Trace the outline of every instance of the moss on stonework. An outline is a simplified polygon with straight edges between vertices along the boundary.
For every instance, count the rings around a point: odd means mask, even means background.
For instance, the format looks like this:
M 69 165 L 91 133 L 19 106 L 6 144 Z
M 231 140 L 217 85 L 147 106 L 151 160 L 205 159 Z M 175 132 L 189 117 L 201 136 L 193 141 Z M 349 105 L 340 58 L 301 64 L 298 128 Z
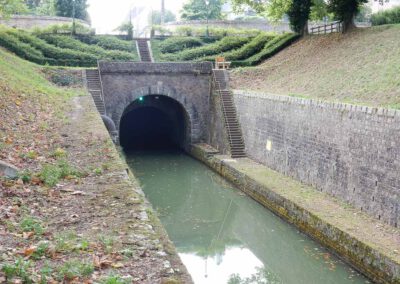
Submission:
M 192 146 L 191 155 L 198 159 L 232 182 L 251 197 L 282 218 L 298 227 L 302 231 L 334 251 L 348 262 L 376 282 L 395 283 L 400 283 L 400 244 L 398 238 L 400 230 L 384 224 L 338 200 L 309 186 L 303 184 L 268 168 L 249 159 L 240 159 L 233 161 L 230 157 L 222 155 L 211 156 L 212 150 L 208 145 L 199 144 Z

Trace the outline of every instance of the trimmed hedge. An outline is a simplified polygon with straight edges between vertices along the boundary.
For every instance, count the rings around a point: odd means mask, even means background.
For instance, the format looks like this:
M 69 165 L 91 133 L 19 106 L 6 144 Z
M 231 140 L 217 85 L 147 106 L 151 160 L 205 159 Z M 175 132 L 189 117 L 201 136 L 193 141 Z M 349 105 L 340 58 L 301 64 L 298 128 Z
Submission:
M 382 11 L 381 11 L 371 15 L 371 21 L 373 26 L 389 24 L 399 24 L 400 22 L 400 6 L 386 10 Z
M 274 55 L 292 43 L 299 38 L 299 34 L 286 33 L 288 34 L 281 35 L 276 37 L 272 40 L 268 42 L 260 52 L 244 60 L 240 61 L 233 61 L 231 67 L 247 66 L 253 66 L 258 64 L 265 60 Z
M 38 64 L 42 64 L 50 63 L 48 64 L 54 63 L 52 59 L 46 59 L 40 51 L 34 48 L 28 44 L 22 42 L 12 35 L 8 34 L 5 30 L 1 29 L 0 32 L 0 46 L 1 46 L 14 53 L 18 56 L 22 58 Z
M 170 37 L 162 42 L 159 46 L 161 52 L 166 53 L 175 53 L 181 51 L 185 49 L 191 49 L 189 48 L 199 47 L 203 45 L 203 43 L 199 38 L 191 37 Z
M 136 53 L 136 46 L 134 41 L 128 41 L 120 39 L 114 36 L 108 36 L 104 35 L 100 36 L 80 35 L 75 37 L 77 38 L 77 39 L 87 44 L 92 45 L 97 45 L 104 49 L 109 50 L 117 50 Z
M 48 43 L 56 46 L 60 48 L 64 48 L 69 49 L 76 50 L 91 54 L 101 59 L 120 60 L 132 60 L 136 59 L 134 54 L 123 51 L 115 50 L 106 50 L 96 45 L 92 45 L 86 44 L 80 41 L 69 36 L 43 34 L 38 36 L 44 40 Z
M 182 60 L 194 60 L 198 58 L 203 57 L 210 55 L 214 55 L 234 49 L 239 48 L 250 41 L 252 39 L 248 37 L 226 37 L 212 44 L 196 48 L 184 50 L 183 51 L 172 56 L 165 56 L 165 58 L 173 61 Z
M 28 44 L 38 50 L 40 50 L 45 57 L 54 59 L 57 61 L 57 65 L 74 66 L 91 67 L 97 65 L 97 60 L 96 56 L 86 53 L 69 49 L 65 49 L 56 47 L 47 43 L 47 42 L 32 35 L 27 32 L 19 30 L 9 29 L 7 33 L 17 38 L 22 42 Z
M 248 58 L 259 52 L 263 49 L 267 42 L 274 39 L 276 36 L 269 34 L 264 33 L 260 33 L 259 35 L 254 38 L 248 43 L 242 46 L 241 48 L 226 52 L 221 54 L 221 56 L 225 57 L 225 59 L 229 61 L 238 60 L 243 60 Z M 208 57 L 201 58 L 198 60 L 209 61 L 213 61 L 215 60 L 215 56 L 206 56 Z

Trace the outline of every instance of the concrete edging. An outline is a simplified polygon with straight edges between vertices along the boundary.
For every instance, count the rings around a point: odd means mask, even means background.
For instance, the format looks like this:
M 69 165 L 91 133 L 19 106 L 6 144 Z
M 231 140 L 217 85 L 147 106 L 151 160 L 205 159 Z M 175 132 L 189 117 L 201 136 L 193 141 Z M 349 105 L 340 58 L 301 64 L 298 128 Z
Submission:
M 296 203 L 282 195 L 276 189 L 267 187 L 233 166 L 229 163 L 234 161 L 227 156 L 215 155 L 219 153 L 209 145 L 201 144 L 193 145 L 189 153 L 195 158 L 199 160 L 227 179 L 251 197 L 274 213 L 295 226 L 326 247 L 332 250 L 340 257 L 372 280 L 381 283 L 400 283 L 400 262 L 395 258 L 378 250 L 368 243 L 361 240 L 355 237 L 348 231 L 333 224 L 328 222 L 301 205 Z

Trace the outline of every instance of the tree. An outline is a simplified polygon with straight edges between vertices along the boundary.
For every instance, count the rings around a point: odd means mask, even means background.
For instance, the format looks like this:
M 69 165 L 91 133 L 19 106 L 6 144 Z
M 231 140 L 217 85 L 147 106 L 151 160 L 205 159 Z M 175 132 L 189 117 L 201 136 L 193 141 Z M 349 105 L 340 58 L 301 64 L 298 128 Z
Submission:
M 131 21 L 128 21 L 123 23 L 115 30 L 121 32 L 121 33 L 125 33 L 127 35 L 127 39 L 132 40 L 133 38 L 134 27 Z
M 292 0 L 292 2 L 287 12 L 288 18 L 289 16 L 290 25 L 293 31 L 302 35 L 307 34 L 308 34 L 308 21 L 310 14 L 312 4 L 312 0 Z
M 27 10 L 27 8 L 23 0 L 0 0 L 0 16 L 3 17 L 8 18 L 10 15 L 19 13 L 26 12 Z
M 75 16 L 75 18 L 85 20 L 89 20 L 89 17 L 87 11 L 88 4 L 87 6 L 86 0 L 56 0 L 56 15 L 58 16 L 67 17 L 71 17 Z M 74 1 L 75 3 L 75 11 L 74 10 Z
M 313 0 L 313 4 L 311 8 L 310 19 L 316 21 L 326 19 L 326 17 L 331 18 L 331 15 L 328 14 L 327 7 L 327 2 L 326 4 L 325 0 Z
M 223 0 L 208 0 L 208 6 L 205 0 L 189 0 L 186 4 L 183 5 L 181 12 L 181 18 L 184 20 L 198 20 L 217 19 L 221 19 L 222 17 L 221 9 L 224 2 Z
M 39 8 L 39 6 L 41 2 L 41 0 L 25 0 L 25 3 L 27 7 L 31 10 L 35 10 L 38 6 Z
M 343 32 L 346 32 L 351 29 L 355 27 L 354 20 L 355 17 L 360 10 L 361 5 L 368 3 L 368 0 L 330 0 L 328 4 L 328 11 L 333 13 L 336 19 L 343 22 Z
M 308 21 L 310 17 L 311 8 L 316 0 L 261 0 L 257 1 L 249 0 L 232 0 L 234 7 L 235 11 L 240 11 L 244 5 L 247 5 L 254 9 L 256 12 L 266 17 L 271 20 L 276 21 L 282 19 L 284 15 L 288 15 L 290 24 L 292 30 L 302 35 L 308 33 Z
M 36 10 L 35 13 L 39 15 L 55 16 L 56 14 L 56 0 L 43 0 L 39 6 Z
M 149 23 L 155 25 L 161 25 L 161 12 L 159 11 L 153 11 L 149 16 Z M 164 23 L 176 21 L 176 15 L 172 12 L 166 9 L 164 19 Z

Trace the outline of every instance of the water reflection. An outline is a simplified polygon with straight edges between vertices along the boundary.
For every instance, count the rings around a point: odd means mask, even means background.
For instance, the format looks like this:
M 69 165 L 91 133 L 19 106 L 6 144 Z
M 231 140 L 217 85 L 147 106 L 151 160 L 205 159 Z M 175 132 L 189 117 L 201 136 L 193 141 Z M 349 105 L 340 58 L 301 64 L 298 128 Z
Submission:
M 200 163 L 181 153 L 149 153 L 131 153 L 127 155 L 128 162 L 141 182 L 146 195 L 159 214 L 161 220 L 184 262 L 196 283 L 333 283 L 368 283 L 368 281 L 311 240 L 230 185 L 219 176 Z

